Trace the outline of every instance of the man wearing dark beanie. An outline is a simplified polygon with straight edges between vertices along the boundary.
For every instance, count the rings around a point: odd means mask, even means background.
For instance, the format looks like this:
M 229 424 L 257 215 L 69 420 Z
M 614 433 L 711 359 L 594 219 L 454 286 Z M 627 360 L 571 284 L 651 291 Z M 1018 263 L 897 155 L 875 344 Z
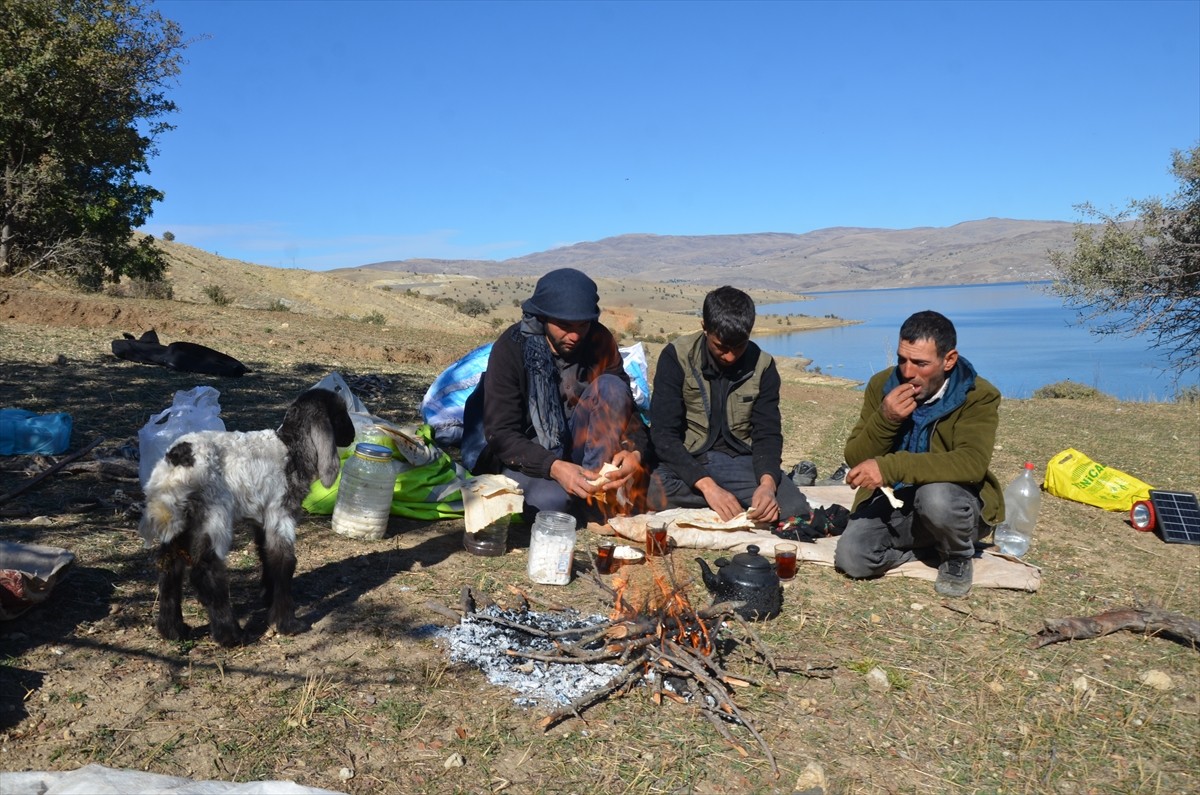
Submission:
M 580 514 L 583 504 L 604 492 L 612 492 L 643 476 L 643 460 L 648 450 L 648 434 L 637 413 L 629 379 L 623 368 L 617 344 L 610 330 L 599 322 L 598 288 L 592 279 L 577 269 L 563 268 L 546 273 L 538 281 L 533 295 L 522 304 L 523 319 L 505 330 L 493 345 L 486 372 L 464 407 L 463 462 L 473 474 L 501 473 L 515 480 L 524 490 L 526 513 L 530 516 L 542 509 Z M 618 469 L 600 477 L 604 463 L 610 463 Z

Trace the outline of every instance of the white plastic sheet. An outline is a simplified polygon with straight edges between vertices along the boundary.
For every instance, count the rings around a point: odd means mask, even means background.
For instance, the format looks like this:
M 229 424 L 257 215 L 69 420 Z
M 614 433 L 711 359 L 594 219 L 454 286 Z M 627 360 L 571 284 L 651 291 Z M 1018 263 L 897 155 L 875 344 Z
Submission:
M 259 781 L 236 783 L 209 780 L 197 781 L 181 777 L 110 768 L 101 765 L 91 764 L 73 771 L 59 772 L 0 772 L 0 792 L 4 795 L 131 795 L 135 793 L 139 795 L 347 795 L 343 792 L 303 786 L 290 781 Z

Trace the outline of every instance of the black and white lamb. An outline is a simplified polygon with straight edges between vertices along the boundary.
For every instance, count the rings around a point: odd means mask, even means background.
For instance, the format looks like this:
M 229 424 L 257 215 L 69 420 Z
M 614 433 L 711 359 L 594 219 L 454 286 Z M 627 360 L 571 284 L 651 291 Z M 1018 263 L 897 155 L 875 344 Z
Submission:
M 242 643 L 242 629 L 231 606 L 226 558 L 232 543 L 234 523 L 243 519 L 252 525 L 262 569 L 263 600 L 268 610 L 268 621 L 280 634 L 296 634 L 306 628 L 297 618 L 291 588 L 296 565 L 295 546 L 296 519 L 302 502 L 317 478 L 329 488 L 339 473 L 338 447 L 351 444 L 356 433 L 342 398 L 326 389 L 312 389 L 300 395 L 289 408 L 279 429 L 248 432 L 202 431 L 181 436 L 154 468 L 145 489 L 145 507 L 138 531 L 149 546 L 157 546 L 159 602 L 156 628 L 165 639 L 177 640 L 187 636 L 181 605 L 184 572 L 191 565 L 190 580 L 209 616 L 212 638 L 221 645 L 232 646 Z

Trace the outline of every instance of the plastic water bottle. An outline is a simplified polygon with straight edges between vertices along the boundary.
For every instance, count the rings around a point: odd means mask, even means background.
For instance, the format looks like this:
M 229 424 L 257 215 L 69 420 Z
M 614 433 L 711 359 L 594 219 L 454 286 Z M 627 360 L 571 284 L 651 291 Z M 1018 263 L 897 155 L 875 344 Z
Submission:
M 1041 495 L 1040 486 L 1034 476 L 1035 464 L 1026 462 L 1022 473 L 1009 484 L 1004 490 L 1005 514 L 1005 521 L 995 527 L 994 540 L 1000 552 L 1020 558 L 1028 551 L 1040 507 Z
M 340 535 L 361 539 L 376 540 L 383 538 L 387 530 L 398 468 L 389 448 L 364 442 L 356 445 L 354 454 L 347 458 L 342 468 L 336 501 L 331 522 L 332 530 Z

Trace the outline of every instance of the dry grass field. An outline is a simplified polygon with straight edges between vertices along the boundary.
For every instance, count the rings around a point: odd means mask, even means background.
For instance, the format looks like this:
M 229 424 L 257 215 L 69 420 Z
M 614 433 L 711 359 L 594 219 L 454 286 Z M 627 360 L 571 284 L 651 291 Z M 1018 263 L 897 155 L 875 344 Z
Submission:
M 530 584 L 525 572 L 528 532 L 514 532 L 503 558 L 477 558 L 463 551 L 459 521 L 424 522 L 394 517 L 384 540 L 354 541 L 331 533 L 328 517 L 306 517 L 299 530 L 296 599 L 308 632 L 288 638 L 267 633 L 256 597 L 258 563 L 248 537 L 240 536 L 230 557 L 234 603 L 253 640 L 237 649 L 218 648 L 203 632 L 207 617 L 189 594 L 184 609 L 195 638 L 167 643 L 153 631 L 156 573 L 135 532 L 139 489 L 134 468 L 116 458 L 149 415 L 169 405 L 173 391 L 207 383 L 219 388 L 226 425 L 241 431 L 276 426 L 291 398 L 334 369 L 348 376 L 378 376 L 379 390 L 361 396 L 374 413 L 398 423 L 417 423 L 422 392 L 446 363 L 495 334 L 491 316 L 512 321 L 522 285 L 494 289 L 498 308 L 473 319 L 431 300 L 442 286 L 385 290 L 313 277 L 206 263 L 203 274 L 176 266 L 176 301 L 81 295 L 23 284 L 0 284 L 0 406 L 72 413 L 75 450 L 103 436 L 93 453 L 0 505 L 0 538 L 67 548 L 77 555 L 73 569 L 43 604 L 0 626 L 0 770 L 69 770 L 91 763 L 206 779 L 283 779 L 349 793 L 787 793 L 817 785 L 827 793 L 1176 793 L 1200 791 L 1200 653 L 1174 637 L 1128 632 L 1031 648 L 1043 620 L 1145 604 L 1200 617 L 1200 547 L 1169 544 L 1129 528 L 1124 516 L 1046 495 L 1029 561 L 1043 570 L 1037 593 L 979 589 L 957 603 L 944 603 L 924 580 L 896 578 L 854 583 L 828 568 L 806 564 L 786 590 L 784 612 L 756 630 L 773 654 L 793 667 L 735 695 L 775 755 L 778 777 L 748 732 L 731 725 L 734 747 L 688 704 L 654 703 L 641 691 L 610 699 L 544 733 L 537 724 L 546 711 L 522 708 L 473 667 L 451 662 L 435 630 L 449 622 L 431 603 L 456 606 L 464 585 L 513 605 L 521 592 L 535 605 L 604 612 L 607 598 L 588 577 L 590 532 L 581 532 L 574 581 L 563 587 Z M 1200 491 L 1200 423 L 1196 405 L 1066 400 L 1006 400 L 993 466 L 1005 479 L 1069 446 L 1164 489 Z M 809 457 L 828 475 L 859 410 L 860 391 L 784 362 L 785 467 Z M 254 371 L 239 380 L 198 376 L 114 359 L 110 340 L 152 327 L 162 339 L 199 341 L 241 358 Z M 636 300 L 602 284 L 608 318 L 640 318 L 642 335 L 688 330 L 701 288 L 639 286 Z M 36 456 L 0 458 L 0 496 L 20 488 L 52 462 Z M 693 554 L 674 553 L 677 572 L 696 577 Z M 230 303 L 215 306 L 203 290 L 221 284 Z M 867 675 L 875 667 L 886 673 L 886 689 Z M 685 585 L 698 601 L 706 598 L 695 581 Z

